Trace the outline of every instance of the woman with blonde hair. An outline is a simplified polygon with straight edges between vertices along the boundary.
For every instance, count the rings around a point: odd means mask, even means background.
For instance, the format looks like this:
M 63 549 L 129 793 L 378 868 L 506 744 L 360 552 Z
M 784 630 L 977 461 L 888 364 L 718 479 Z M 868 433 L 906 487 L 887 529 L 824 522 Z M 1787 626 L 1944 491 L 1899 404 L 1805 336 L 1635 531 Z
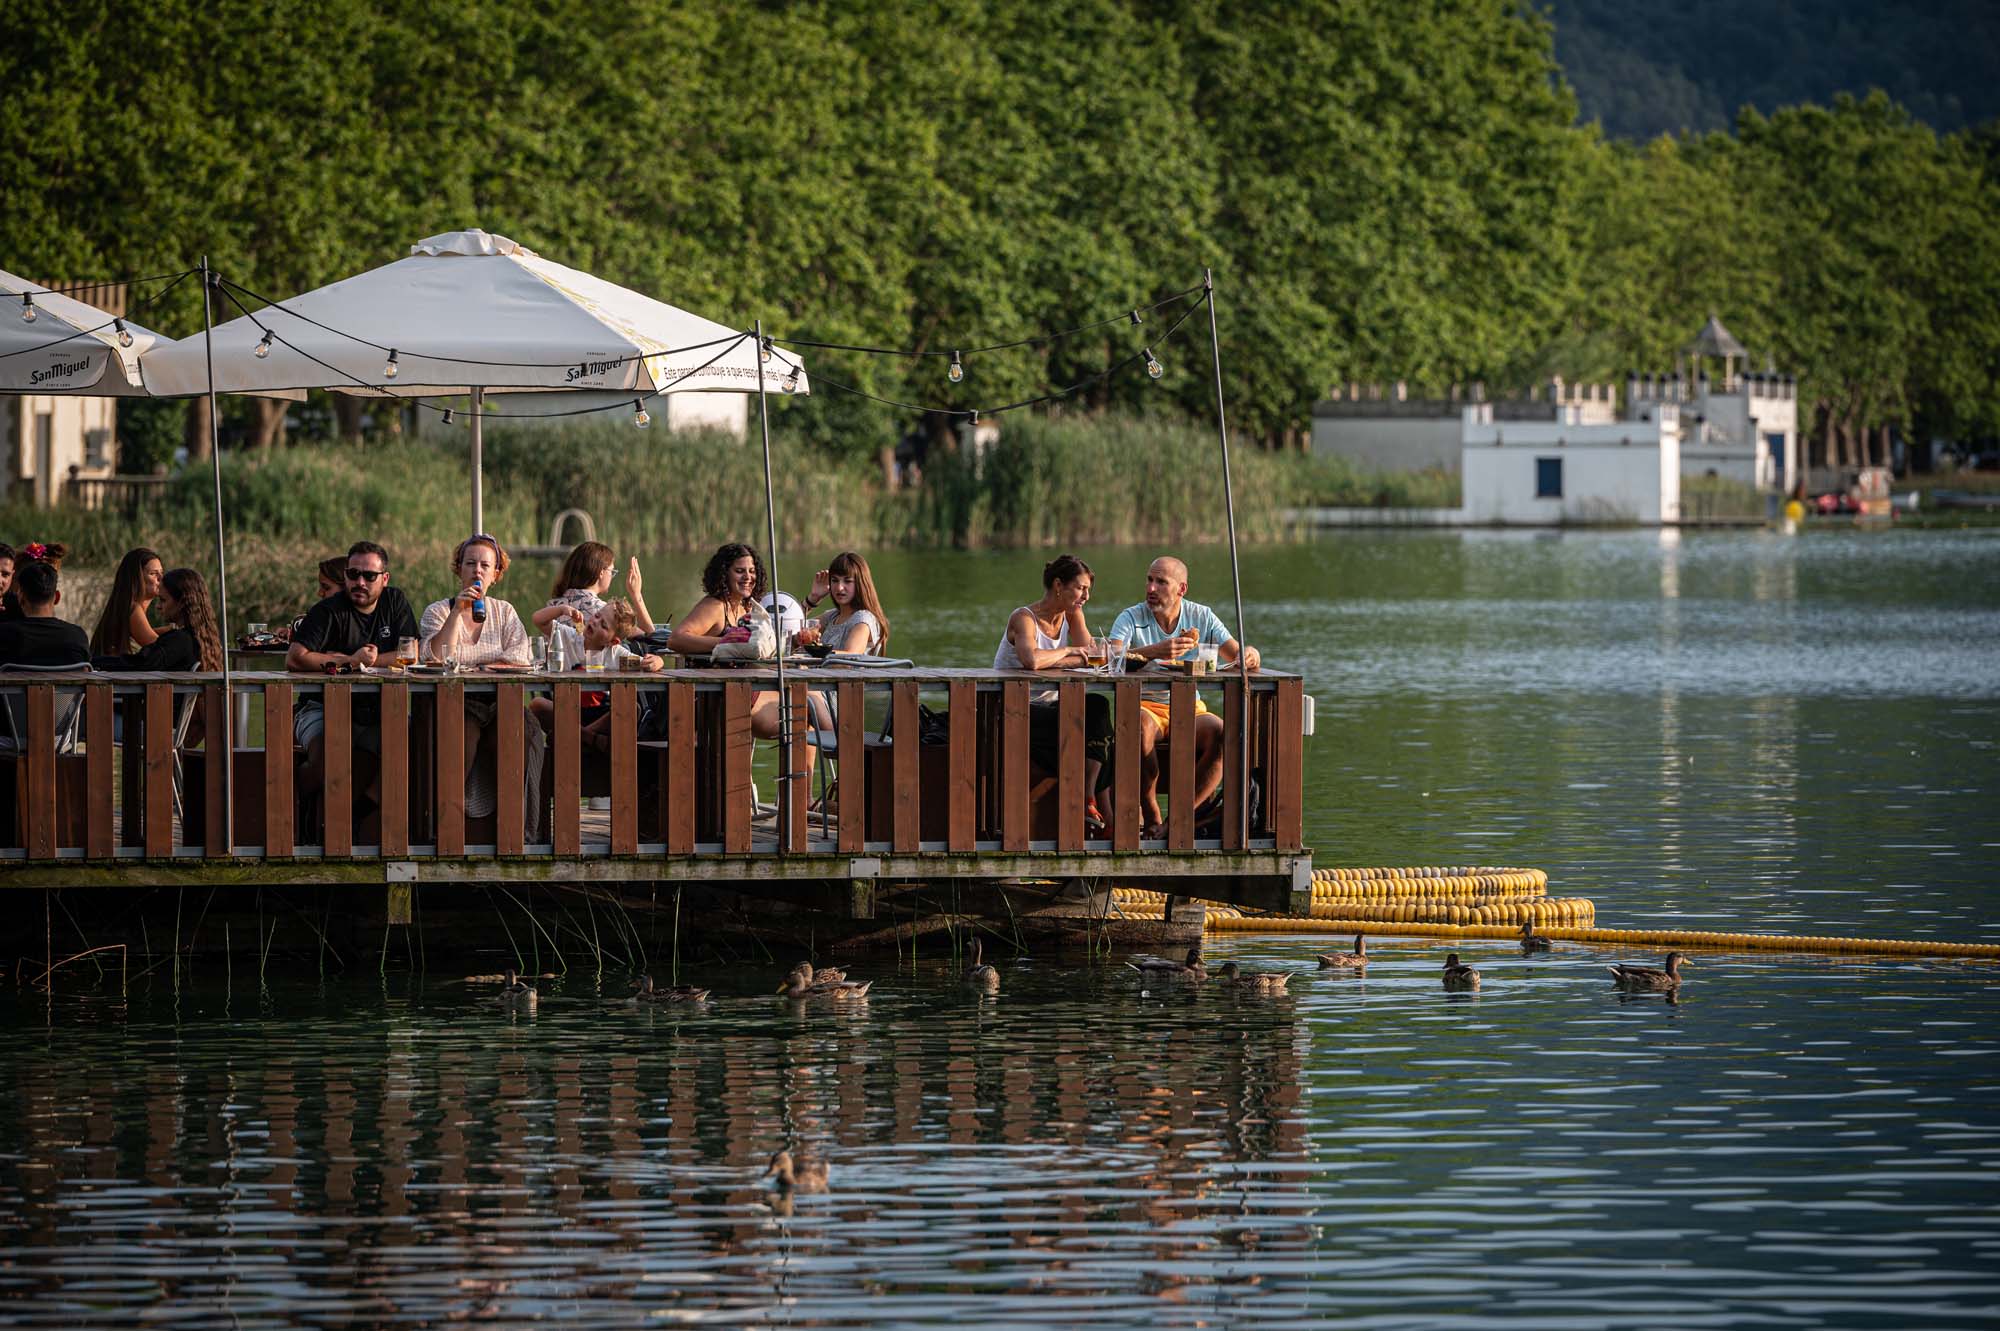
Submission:
M 451 566 L 461 588 L 455 596 L 430 603 L 420 615 L 419 632 L 421 659 L 432 662 L 452 661 L 463 668 L 526 667 L 532 658 L 526 631 L 513 605 L 492 595 L 510 563 L 504 548 L 490 535 L 478 532 L 455 547 Z M 465 768 L 465 816 L 482 818 L 496 809 L 498 792 L 491 762 L 480 762 L 481 751 L 498 715 L 497 698 L 481 695 L 464 698 L 462 739 Z M 539 779 L 542 757 L 539 727 L 530 726 L 524 777 L 528 827 L 538 827 Z

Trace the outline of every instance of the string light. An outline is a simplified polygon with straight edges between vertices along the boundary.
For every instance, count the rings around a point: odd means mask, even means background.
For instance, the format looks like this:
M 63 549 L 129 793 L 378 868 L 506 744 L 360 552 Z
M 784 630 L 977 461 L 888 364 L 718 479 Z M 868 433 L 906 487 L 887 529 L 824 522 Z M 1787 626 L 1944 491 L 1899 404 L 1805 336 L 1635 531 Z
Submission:
M 399 373 L 398 354 L 397 349 L 391 348 L 383 370 L 384 377 L 388 379 L 395 379 Z
M 442 422 L 445 426 L 451 426 L 455 424 L 455 414 L 453 409 L 446 408 L 443 413 Z
M 114 318 L 114 327 L 119 345 L 123 348 L 130 348 L 134 342 L 134 337 L 123 323 L 121 318 Z
M 788 394 L 795 393 L 799 385 L 800 367 L 794 364 L 783 382 L 783 389 Z
M 976 428 L 979 423 L 980 412 L 974 408 L 970 413 L 969 425 Z
M 641 400 L 635 399 L 633 403 L 634 413 L 633 423 L 639 428 L 648 428 L 651 422 L 651 415 L 645 408 Z
M 1163 366 L 1154 356 L 1149 347 L 1144 350 L 1147 372 L 1150 377 L 1156 380 L 1161 378 L 1164 372 Z
M 265 329 L 262 336 L 253 353 L 257 359 L 268 359 L 275 335 L 272 330 Z
M 760 360 L 767 363 L 771 360 L 773 353 L 771 338 L 767 335 L 760 340 Z
M 964 377 L 964 369 L 962 363 L 960 351 L 953 350 L 951 360 L 947 371 L 947 375 L 950 382 L 955 383 L 961 382 Z
M 32 293 L 24 292 L 22 298 L 22 320 L 27 323 L 33 323 L 38 316 L 34 306 Z
M 1135 308 L 1130 315 L 1130 320 L 1131 326 L 1136 327 L 1141 326 L 1144 321 L 1139 311 Z

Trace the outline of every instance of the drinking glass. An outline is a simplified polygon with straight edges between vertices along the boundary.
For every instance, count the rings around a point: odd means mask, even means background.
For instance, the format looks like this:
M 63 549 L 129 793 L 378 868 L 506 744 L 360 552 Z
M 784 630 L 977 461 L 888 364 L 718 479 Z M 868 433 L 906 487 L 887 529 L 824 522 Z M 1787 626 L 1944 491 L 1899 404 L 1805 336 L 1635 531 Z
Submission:
M 268 632 L 268 624 L 264 622 L 250 622 L 247 626 L 248 635 L 254 639 L 264 638 Z
M 1210 675 L 1216 673 L 1218 657 L 1218 646 L 1212 643 L 1199 644 L 1196 650 L 1196 673 Z
M 1127 641 L 1122 638 L 1112 638 L 1106 643 L 1105 664 L 1104 669 L 1107 674 L 1114 676 L 1120 675 L 1124 672 L 1127 649 Z
M 418 660 L 418 640 L 413 637 L 404 637 L 399 639 L 395 661 L 397 667 L 406 670 L 416 665 Z
M 537 672 L 545 671 L 547 667 L 547 639 L 538 635 L 530 638 L 530 668 Z

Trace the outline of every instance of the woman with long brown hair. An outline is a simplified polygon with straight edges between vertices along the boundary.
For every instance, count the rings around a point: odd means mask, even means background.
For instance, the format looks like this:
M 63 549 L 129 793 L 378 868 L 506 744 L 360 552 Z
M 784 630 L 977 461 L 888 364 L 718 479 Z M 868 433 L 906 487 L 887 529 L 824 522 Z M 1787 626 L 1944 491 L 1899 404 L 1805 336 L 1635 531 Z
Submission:
M 609 546 L 597 541 L 584 541 L 569 553 L 553 585 L 550 599 L 544 607 L 533 612 L 530 618 L 537 628 L 547 630 L 554 622 L 567 621 L 577 628 L 603 608 L 605 595 L 615 575 L 615 554 Z M 635 556 L 626 568 L 626 597 L 631 603 L 636 626 L 640 634 L 651 634 L 656 626 L 643 601 L 641 572 Z
M 157 602 L 166 627 L 153 641 L 130 653 L 100 654 L 92 660 L 97 670 L 166 672 L 181 671 L 221 671 L 224 653 L 217 622 L 203 578 L 192 568 L 180 568 L 165 572 L 158 580 Z
M 870 569 L 862 555 L 845 551 L 834 558 L 827 568 L 816 573 L 805 605 L 810 610 L 823 599 L 831 600 L 832 608 L 807 625 L 801 634 L 801 642 L 822 644 L 835 654 L 879 654 L 886 644 L 891 629 L 873 583 Z
M 162 589 L 163 561 L 154 551 L 142 547 L 129 550 L 118 565 L 110 593 L 91 638 L 91 649 L 94 656 L 123 656 L 151 644 L 160 636 L 150 622 L 149 611 Z

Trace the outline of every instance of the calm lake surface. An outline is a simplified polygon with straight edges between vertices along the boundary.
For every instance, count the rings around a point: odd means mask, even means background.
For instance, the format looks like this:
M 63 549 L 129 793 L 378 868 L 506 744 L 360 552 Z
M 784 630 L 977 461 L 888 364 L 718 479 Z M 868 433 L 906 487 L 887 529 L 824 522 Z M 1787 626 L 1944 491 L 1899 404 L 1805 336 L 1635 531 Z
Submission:
M 682 972 L 717 995 L 685 1012 L 622 1002 L 629 976 L 571 968 L 529 1016 L 486 1003 L 448 974 L 254 977 L 203 960 L 178 989 L 158 970 L 131 990 L 0 993 L 0 1325 L 267 1327 L 518 1323 L 817 1325 L 1963 1327 L 2000 1322 L 2000 964 L 1720 952 L 1696 957 L 1680 1003 L 1616 995 L 1603 964 L 1638 956 L 1577 945 L 1531 960 L 1497 942 L 1462 947 L 1486 975 L 1478 995 L 1444 994 L 1436 944 L 1380 939 L 1366 980 L 1301 975 L 1281 1001 L 1145 987 L 1131 970 L 1052 955 L 1005 962 L 997 1000 L 959 989 L 942 946 L 857 967 L 879 981 L 865 1005 L 789 1004 L 767 996 L 779 967 Z M 1544 867 L 1555 892 L 1595 899 L 1601 924 L 2000 941 L 2000 531 L 1661 535 L 1347 534 L 1245 557 L 1246 635 L 1316 695 L 1306 827 L 1319 864 L 1478 863 Z M 1038 593 L 1039 557 L 967 553 L 876 560 L 899 654 L 984 665 L 1008 610 Z M 1214 938 L 1210 960 L 1296 967 L 1328 940 L 1276 935 Z M 1100 577 L 1093 625 L 1138 597 L 1148 551 L 1086 551 Z M 779 1146 L 830 1162 L 831 1190 L 783 1200 L 759 1176 Z M 654 612 L 685 610 L 698 559 L 647 559 Z M 1194 593 L 1233 621 L 1223 552 L 1198 550 Z

